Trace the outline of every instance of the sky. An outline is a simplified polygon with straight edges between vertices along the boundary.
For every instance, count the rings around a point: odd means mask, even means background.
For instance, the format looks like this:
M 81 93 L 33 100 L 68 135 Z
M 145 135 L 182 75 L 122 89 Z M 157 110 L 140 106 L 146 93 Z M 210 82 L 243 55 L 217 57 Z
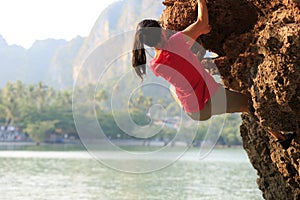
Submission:
M 9 45 L 16 44 L 29 49 L 35 40 L 43 40 L 49 38 L 70 40 L 78 36 L 88 36 L 93 26 L 103 10 L 108 6 L 118 0 L 73 0 L 75 1 L 67 0 L 0 0 L 0 35 L 2 35 Z

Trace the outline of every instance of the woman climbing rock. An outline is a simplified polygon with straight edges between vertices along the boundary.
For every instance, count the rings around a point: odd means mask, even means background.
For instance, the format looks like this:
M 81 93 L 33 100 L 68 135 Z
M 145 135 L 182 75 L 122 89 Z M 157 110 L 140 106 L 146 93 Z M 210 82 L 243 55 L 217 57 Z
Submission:
M 155 56 L 150 62 L 150 68 L 156 76 L 160 76 L 169 82 L 175 89 L 176 95 L 186 113 L 194 120 L 202 121 L 207 120 L 213 115 L 228 113 L 243 112 L 249 112 L 248 107 L 248 96 L 244 94 L 229 90 L 218 84 L 210 74 L 206 71 L 197 58 L 190 49 L 194 42 L 200 35 L 209 33 L 210 30 L 206 0 L 198 0 L 198 15 L 197 20 L 182 31 L 176 33 L 169 37 L 168 30 L 163 29 L 158 21 L 151 19 L 145 19 L 138 24 L 135 36 L 132 58 L 132 64 L 137 75 L 141 78 L 146 74 L 146 51 L 144 45 L 154 48 L 155 52 Z M 272 135 L 281 143 L 291 140 L 291 137 L 287 137 L 282 134 L 272 132 Z

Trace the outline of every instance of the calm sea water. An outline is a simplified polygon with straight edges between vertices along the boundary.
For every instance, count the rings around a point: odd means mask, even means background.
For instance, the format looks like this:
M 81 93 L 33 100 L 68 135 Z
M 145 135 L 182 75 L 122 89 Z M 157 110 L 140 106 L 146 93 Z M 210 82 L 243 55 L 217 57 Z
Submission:
M 61 152 L 57 151 L 0 151 L 0 200 L 140 200 L 214 200 L 218 199 L 227 200 L 241 199 L 246 200 L 256 200 L 262 199 L 261 194 L 257 187 L 256 180 L 257 176 L 255 171 L 251 166 L 245 153 L 242 149 L 215 149 L 205 159 L 197 160 L 197 150 L 192 150 L 188 152 L 179 160 L 170 166 L 155 172 L 144 174 L 129 174 L 116 171 L 105 166 L 91 157 L 89 153 L 82 151 Z M 128 164 L 136 162 L 133 160 L 128 160 Z

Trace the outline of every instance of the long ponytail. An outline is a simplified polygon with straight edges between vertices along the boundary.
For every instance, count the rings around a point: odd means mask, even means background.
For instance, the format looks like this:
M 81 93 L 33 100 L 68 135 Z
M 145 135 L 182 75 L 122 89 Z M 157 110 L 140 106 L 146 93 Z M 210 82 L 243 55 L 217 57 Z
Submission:
M 132 65 L 134 68 L 137 75 L 143 80 L 143 77 L 146 73 L 146 51 L 144 47 L 144 45 L 146 45 L 150 47 L 155 47 L 161 40 L 161 33 L 162 29 L 158 21 L 151 19 L 145 19 L 138 24 L 137 30 L 135 35 L 133 48 L 132 53 Z
M 143 80 L 143 77 L 146 73 L 146 55 L 144 46 L 144 42 L 143 35 L 141 30 L 137 30 L 135 35 L 133 48 L 132 53 L 132 65 L 134 68 L 137 75 Z

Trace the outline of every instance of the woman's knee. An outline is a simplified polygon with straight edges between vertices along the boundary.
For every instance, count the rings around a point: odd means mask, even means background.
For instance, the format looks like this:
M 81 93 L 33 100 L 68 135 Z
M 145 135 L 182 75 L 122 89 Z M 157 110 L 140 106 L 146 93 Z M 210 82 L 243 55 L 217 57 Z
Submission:
M 210 119 L 211 117 L 212 116 L 207 114 L 205 115 L 200 113 L 200 119 L 199 117 L 200 121 L 206 121 Z
M 211 115 L 209 114 L 200 112 L 192 113 L 187 112 L 187 115 L 192 119 L 196 121 L 205 121 L 210 119 L 211 117 Z

